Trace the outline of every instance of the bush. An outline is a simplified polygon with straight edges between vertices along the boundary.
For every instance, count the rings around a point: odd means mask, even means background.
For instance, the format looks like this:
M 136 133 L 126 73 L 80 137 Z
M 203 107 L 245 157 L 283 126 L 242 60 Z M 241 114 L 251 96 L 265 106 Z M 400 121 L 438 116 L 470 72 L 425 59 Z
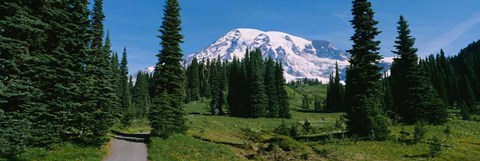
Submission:
M 442 150 L 442 146 L 440 141 L 435 135 L 434 137 L 431 144 L 430 143 L 430 147 L 429 156 L 433 158 L 439 155 L 440 155 L 440 154 Z
M 283 150 L 284 151 L 306 151 L 307 149 L 304 144 L 301 143 L 289 137 L 285 136 L 277 136 L 279 137 L 274 137 L 266 141 L 267 143 L 271 143 L 269 149 L 273 149 L 272 150 L 277 146 Z
M 290 135 L 290 137 L 296 138 L 297 137 L 300 135 L 300 131 L 298 127 L 300 126 L 298 124 L 294 124 L 296 125 L 291 126 L 289 131 Z
M 289 129 L 286 124 L 285 120 L 282 120 L 282 122 L 280 126 L 274 129 L 274 132 L 279 135 L 289 136 Z
M 312 133 L 313 131 L 313 127 L 312 127 L 310 122 L 309 121 L 305 119 L 303 126 L 302 125 L 304 132 L 305 130 L 305 134 L 307 134 L 307 135 Z
M 417 123 L 416 121 L 414 132 L 414 143 L 418 143 L 422 141 L 424 139 L 425 135 L 426 134 L 428 130 L 426 129 L 425 124 L 423 121 L 418 121 Z
M 403 126 L 400 132 L 400 138 L 401 136 L 400 141 L 405 142 L 407 142 L 408 139 L 407 139 L 410 135 L 410 133 L 406 131 L 405 132 L 405 128 Z

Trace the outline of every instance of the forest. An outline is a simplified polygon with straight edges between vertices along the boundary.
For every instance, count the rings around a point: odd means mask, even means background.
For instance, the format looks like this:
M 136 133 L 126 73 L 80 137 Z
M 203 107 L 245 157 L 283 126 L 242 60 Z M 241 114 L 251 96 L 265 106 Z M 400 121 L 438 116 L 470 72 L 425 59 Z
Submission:
M 0 160 L 102 160 L 109 154 L 109 144 L 118 132 L 133 134 L 147 133 L 148 160 L 391 160 L 423 160 L 429 158 L 441 160 L 478 160 L 480 148 L 480 105 L 480 41 L 474 41 L 453 57 L 443 52 L 420 58 L 415 47 L 415 38 L 405 17 L 399 15 L 394 51 L 395 57 L 389 72 L 381 73 L 378 35 L 380 34 L 371 4 L 368 0 L 353 0 L 351 12 L 354 18 L 350 21 L 354 31 L 345 80 L 341 80 L 338 63 L 328 82 L 322 82 L 317 79 L 305 78 L 287 82 L 284 76 L 284 66 L 276 59 L 265 57 L 260 49 L 247 50 L 244 58 L 235 58 L 231 61 L 224 61 L 220 58 L 184 61 L 181 45 L 183 41 L 179 1 L 175 0 L 166 0 L 162 22 L 159 31 L 160 45 L 154 72 L 140 71 L 136 73 L 128 73 L 127 46 L 121 54 L 112 50 L 110 33 L 104 26 L 103 0 L 95 0 L 91 10 L 87 0 L 62 1 L 54 0 L 30 1 L 0 1 Z

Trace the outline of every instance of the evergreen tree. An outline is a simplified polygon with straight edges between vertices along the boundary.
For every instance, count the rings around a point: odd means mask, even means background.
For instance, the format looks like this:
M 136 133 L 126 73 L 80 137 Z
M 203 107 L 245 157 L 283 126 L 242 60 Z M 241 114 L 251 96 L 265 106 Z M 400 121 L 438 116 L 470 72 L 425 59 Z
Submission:
M 144 118 L 148 112 L 148 111 L 150 107 L 150 97 L 148 91 L 148 73 L 138 72 L 137 75 L 136 82 L 133 88 L 132 93 L 132 103 L 135 108 L 136 112 L 137 112 L 135 116 L 138 118 Z
M 346 112 L 345 108 L 344 107 L 344 87 L 341 83 L 340 80 L 340 76 L 339 72 L 338 63 L 336 63 L 335 74 L 335 76 L 331 75 L 330 76 L 330 80 L 328 88 L 327 97 L 327 112 Z
M 459 99 L 459 93 L 458 88 L 457 76 L 451 64 L 449 59 L 445 56 L 443 49 L 440 51 L 439 60 L 439 66 L 442 68 L 443 72 L 443 76 L 445 79 L 445 83 L 447 96 L 447 100 L 446 100 L 449 104 L 450 106 L 454 106 L 454 105 Z
M 275 70 L 276 70 L 274 61 L 271 57 L 266 60 L 265 67 L 264 81 L 265 86 L 265 90 L 268 98 L 267 113 L 267 117 L 274 118 L 275 118 L 279 117 L 278 96 L 278 94 L 276 88 Z
M 193 58 L 191 64 L 187 69 L 187 74 L 186 72 L 187 78 L 187 92 L 186 101 L 189 102 L 194 101 L 198 101 L 200 98 L 200 82 L 199 75 L 200 69 L 199 71 L 199 66 L 198 62 L 196 58 Z
M 385 94 L 384 97 L 384 101 L 383 108 L 385 112 L 391 116 L 393 115 L 393 97 L 391 89 L 390 81 L 390 77 L 386 74 L 388 73 L 384 73 L 384 77 L 382 80 L 382 84 L 383 90 Z
M 84 81 L 85 61 L 89 53 L 89 47 L 88 45 L 91 40 L 90 34 L 88 34 L 89 20 L 88 22 L 89 11 L 87 7 L 88 0 L 80 0 L 76 1 L 47 1 L 49 17 L 43 17 L 45 22 L 49 24 L 47 33 L 48 37 L 48 43 L 43 45 L 44 54 L 37 65 L 42 72 L 32 74 L 41 76 L 37 78 L 39 87 L 43 93 L 41 99 L 43 103 L 47 105 L 45 109 L 38 109 L 34 115 L 39 114 L 36 121 L 32 121 L 35 131 L 32 135 L 36 136 L 32 142 L 41 145 L 47 145 L 61 141 L 82 139 L 86 136 L 90 138 L 89 134 L 81 133 L 88 129 L 92 129 L 81 120 L 91 118 L 92 112 L 84 109 L 84 100 L 83 92 L 87 90 L 82 81 Z
M 166 137 L 176 133 L 181 133 L 185 132 L 187 128 L 185 123 L 183 107 L 183 103 L 185 88 L 184 74 L 180 63 L 183 55 L 180 47 L 183 37 L 180 33 L 181 28 L 180 11 L 180 7 L 177 0 L 167 0 L 164 11 L 164 16 L 160 31 L 161 47 L 160 53 L 157 56 L 159 59 L 155 69 L 155 96 L 149 117 L 150 123 L 153 129 L 154 130 L 150 133 L 155 136 Z
M 228 92 L 227 101 L 231 116 L 242 117 L 247 117 L 245 108 L 243 108 L 247 105 L 244 100 L 245 92 L 245 73 L 240 61 L 235 57 L 234 57 L 232 62 L 230 68 L 228 83 L 229 87 L 228 88 Z
M 355 32 L 351 39 L 354 43 L 353 48 L 349 51 L 352 55 L 350 59 L 350 66 L 347 71 L 346 88 L 346 99 L 348 103 L 349 112 L 347 114 L 347 129 L 350 134 L 362 137 L 369 137 L 376 140 L 385 140 L 389 132 L 387 124 L 387 120 L 382 109 L 382 104 L 383 94 L 381 90 L 381 75 L 380 73 L 381 67 L 377 65 L 382 57 L 378 51 L 380 42 L 373 39 L 380 33 L 375 26 L 378 22 L 373 19 L 374 13 L 371 8 L 371 3 L 366 0 L 354 0 L 352 9 L 353 19 L 351 22 Z
M 103 21 L 105 17 L 103 14 L 103 4 L 102 0 L 95 0 L 90 28 L 92 39 L 90 46 L 90 51 L 85 60 L 85 64 L 86 68 L 84 74 L 84 80 L 82 80 L 83 96 L 85 100 L 83 103 L 84 107 L 81 108 L 82 111 L 75 111 L 79 113 L 83 111 L 83 117 L 79 118 L 78 122 L 83 122 L 84 124 L 79 126 L 87 126 L 83 128 L 78 127 L 84 131 L 79 131 L 80 139 L 83 143 L 100 145 L 107 140 L 106 136 L 109 128 L 114 124 L 114 113 L 119 101 L 115 91 L 115 86 L 111 83 L 114 78 L 111 68 L 110 61 L 110 39 L 108 35 L 104 47 L 103 40 L 104 33 L 103 26 Z
M 400 57 L 394 59 L 394 63 L 392 67 L 392 78 L 395 85 L 394 93 L 395 105 L 396 111 L 400 117 L 400 121 L 408 124 L 412 124 L 421 120 L 425 120 L 430 123 L 441 123 L 446 121 L 446 105 L 436 94 L 428 80 L 424 75 L 423 71 L 418 64 L 418 58 L 416 54 L 417 49 L 413 48 L 415 41 L 415 39 L 410 36 L 410 31 L 406 20 L 401 16 L 399 21 L 397 42 L 395 46 L 397 50 L 393 52 Z
M 223 107 L 224 103 L 225 105 L 225 97 L 222 89 L 224 84 L 220 83 L 222 82 L 222 68 L 220 60 L 220 58 L 217 58 L 219 59 L 213 61 L 211 66 L 210 73 L 211 96 L 212 98 L 210 104 L 211 113 L 214 115 L 222 115 L 224 114 Z
M 119 78 L 120 86 L 119 84 L 120 92 L 120 97 L 119 97 L 121 101 L 121 108 L 122 110 L 126 110 L 131 107 L 130 83 L 128 75 L 127 58 L 127 51 L 126 46 L 123 51 L 119 71 Z
M 251 117 L 257 118 L 266 116 L 267 101 L 267 97 L 265 93 L 265 88 L 263 78 L 263 62 L 261 54 L 261 51 L 258 49 L 249 53 L 250 59 L 247 64 L 247 85 L 249 96 L 248 94 L 249 100 L 249 105 L 253 112 Z
M 275 78 L 276 88 L 278 96 L 279 116 L 281 118 L 291 118 L 290 110 L 289 105 L 289 99 L 288 94 L 285 88 L 286 81 L 285 80 L 284 75 L 284 71 L 281 63 L 277 62 L 275 66 L 276 70 L 275 71 Z
M 460 93 L 460 97 L 463 101 L 467 107 L 468 108 L 473 108 L 476 104 L 476 99 L 473 91 L 472 88 L 471 84 L 467 76 L 466 75 L 462 77 L 461 78 L 462 82 L 460 84 L 460 91 L 463 91 Z

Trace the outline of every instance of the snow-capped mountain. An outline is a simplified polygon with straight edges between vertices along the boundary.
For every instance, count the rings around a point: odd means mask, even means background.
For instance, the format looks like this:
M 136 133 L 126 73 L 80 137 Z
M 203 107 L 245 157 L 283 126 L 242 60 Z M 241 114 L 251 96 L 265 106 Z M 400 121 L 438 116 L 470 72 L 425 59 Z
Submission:
M 348 61 L 349 57 L 345 51 L 336 48 L 332 42 L 324 40 L 316 40 L 310 41 L 300 37 L 281 32 L 273 31 L 262 31 L 253 29 L 240 28 L 231 31 L 217 40 L 207 48 L 192 54 L 186 56 L 185 59 L 188 65 L 195 56 L 198 60 L 215 59 L 219 57 L 224 61 L 232 61 L 234 57 L 243 58 L 247 50 L 253 50 L 258 48 L 263 52 L 263 58 L 270 57 L 282 63 L 285 71 L 285 78 L 289 81 L 299 78 L 316 78 L 323 82 L 328 82 L 329 74 L 333 72 L 335 68 L 335 64 L 337 61 L 342 74 L 344 75 L 345 68 L 349 65 Z M 386 58 L 381 61 L 381 65 L 387 70 L 392 62 L 392 58 Z

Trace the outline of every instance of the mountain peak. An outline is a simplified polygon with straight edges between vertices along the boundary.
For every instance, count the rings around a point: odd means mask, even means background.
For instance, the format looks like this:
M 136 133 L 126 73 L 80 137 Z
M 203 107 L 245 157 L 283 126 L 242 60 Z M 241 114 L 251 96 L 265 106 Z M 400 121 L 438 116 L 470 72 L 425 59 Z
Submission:
M 238 28 L 229 32 L 220 38 L 208 47 L 202 50 L 184 57 L 189 64 L 194 56 L 199 60 L 215 59 L 219 57 L 223 61 L 231 61 L 234 57 L 239 58 L 243 58 L 247 50 L 253 50 L 258 48 L 263 52 L 263 58 L 270 57 L 282 63 L 285 70 L 284 76 L 289 81 L 299 78 L 315 78 L 327 83 L 329 76 L 334 70 L 337 61 L 341 70 L 342 69 L 341 73 L 344 73 L 344 68 L 348 66 L 348 56 L 346 52 L 336 48 L 333 42 L 325 40 L 315 40 L 311 41 L 297 36 L 282 32 L 276 31 L 262 31 L 257 29 L 245 28 Z

